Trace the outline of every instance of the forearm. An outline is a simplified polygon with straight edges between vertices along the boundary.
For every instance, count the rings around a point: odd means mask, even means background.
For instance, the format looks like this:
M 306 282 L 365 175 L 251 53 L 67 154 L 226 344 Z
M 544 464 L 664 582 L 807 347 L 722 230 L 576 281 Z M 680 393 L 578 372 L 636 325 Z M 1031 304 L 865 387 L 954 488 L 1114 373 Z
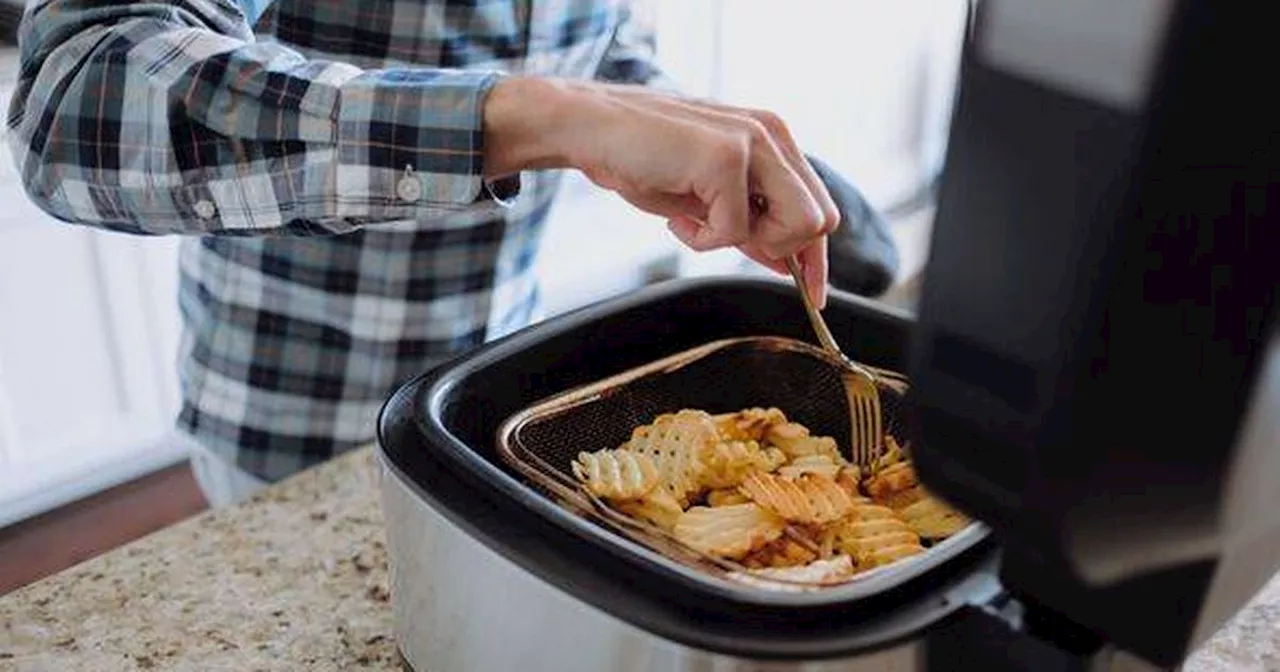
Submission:
M 280 45 L 255 43 L 247 19 L 226 4 L 212 0 L 104 5 L 89 1 L 54 0 L 34 12 L 24 27 L 24 77 L 12 102 L 10 140 L 26 189 L 35 202 L 58 219 L 107 228 L 151 234 L 295 234 L 344 232 L 362 223 L 406 219 L 429 221 L 449 212 L 494 205 L 483 189 L 482 107 L 497 73 L 437 70 L 363 71 L 345 64 L 307 60 Z

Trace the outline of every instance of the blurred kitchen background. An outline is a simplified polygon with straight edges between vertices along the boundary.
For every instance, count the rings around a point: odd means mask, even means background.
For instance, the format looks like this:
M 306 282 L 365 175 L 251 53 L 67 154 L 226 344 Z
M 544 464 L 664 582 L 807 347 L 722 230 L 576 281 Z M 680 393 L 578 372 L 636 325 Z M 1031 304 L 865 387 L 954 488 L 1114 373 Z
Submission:
M 0 145 L 0 593 L 200 511 L 205 504 L 170 433 L 178 403 L 174 364 L 178 334 L 175 241 L 99 233 L 56 223 L 26 200 L 6 146 Z M 661 64 L 693 94 L 776 111 L 791 124 L 803 147 L 841 170 L 888 215 L 903 259 L 899 278 L 885 300 L 910 309 L 932 226 L 931 186 L 942 159 L 968 0 L 657 0 Z M 580 180 L 572 180 L 552 215 L 539 266 L 550 315 L 670 277 L 751 272 L 734 252 L 694 255 L 678 249 L 662 224 Z M 6 112 L 19 67 L 12 34 L 23 0 L 0 0 L 0 105 Z

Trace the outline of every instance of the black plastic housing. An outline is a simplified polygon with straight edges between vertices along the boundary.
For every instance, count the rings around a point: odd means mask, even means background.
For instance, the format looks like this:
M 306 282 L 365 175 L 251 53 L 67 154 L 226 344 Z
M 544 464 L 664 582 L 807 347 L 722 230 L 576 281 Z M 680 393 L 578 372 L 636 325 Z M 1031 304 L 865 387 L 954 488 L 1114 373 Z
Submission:
M 1138 107 L 1111 106 L 990 66 L 974 46 L 983 39 L 983 13 L 966 52 L 909 372 L 914 384 L 908 400 L 920 438 L 915 456 L 923 482 L 996 528 L 1007 548 L 1001 578 L 1011 591 L 1158 664 L 1173 665 L 1243 604 L 1280 565 L 1280 449 L 1242 436 L 1253 412 L 1263 420 L 1277 409 L 1251 406 L 1279 382 L 1264 360 L 1273 336 L 1280 271 L 1280 146 L 1278 98 L 1256 79 L 1270 56 L 1271 8 L 1263 3 L 1168 2 L 1174 13 L 1162 40 L 1151 95 Z M 1087 28 L 1073 36 L 1061 25 L 1054 40 L 1092 39 Z

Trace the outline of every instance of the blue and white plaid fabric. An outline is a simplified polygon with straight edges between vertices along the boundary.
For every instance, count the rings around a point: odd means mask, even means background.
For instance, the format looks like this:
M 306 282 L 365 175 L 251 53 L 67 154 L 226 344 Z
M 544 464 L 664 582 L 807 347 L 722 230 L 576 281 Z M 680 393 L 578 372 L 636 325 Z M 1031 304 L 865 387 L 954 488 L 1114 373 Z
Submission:
M 532 266 L 541 225 L 558 179 L 554 173 L 526 175 L 522 184 L 483 184 L 480 106 L 491 85 L 508 72 L 669 86 L 652 64 L 653 42 L 644 13 L 623 0 L 153 0 L 108 3 L 97 0 L 40 0 L 30 5 L 21 30 L 22 76 L 9 113 L 10 142 L 29 195 L 47 212 L 66 222 L 137 234 L 183 234 L 180 304 L 185 324 L 180 373 L 184 402 L 178 425 L 202 444 L 250 474 L 274 481 L 372 439 L 377 408 L 396 386 L 432 363 L 526 324 L 537 304 Z M 520 195 L 509 208 L 497 201 L 516 192 Z

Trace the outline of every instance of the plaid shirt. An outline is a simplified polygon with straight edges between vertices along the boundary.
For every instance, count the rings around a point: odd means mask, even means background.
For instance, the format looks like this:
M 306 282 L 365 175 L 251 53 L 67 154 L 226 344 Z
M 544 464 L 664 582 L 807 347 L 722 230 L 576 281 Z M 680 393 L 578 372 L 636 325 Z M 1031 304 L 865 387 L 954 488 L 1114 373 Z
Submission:
M 183 406 L 178 425 L 203 445 L 255 476 L 274 481 L 372 439 L 377 410 L 396 386 L 433 363 L 529 323 L 537 306 L 533 255 L 558 176 L 545 172 L 491 185 L 482 180 L 481 105 L 486 92 L 503 73 L 529 73 L 666 86 L 651 62 L 652 40 L 641 13 L 622 0 L 279 0 L 255 23 L 246 13 L 250 0 L 181 0 L 103 3 L 93 0 L 40 0 L 30 6 L 21 31 L 22 74 L 9 116 L 10 141 L 28 193 L 44 210 L 62 221 L 137 234 L 183 234 L 180 298 L 184 332 L 180 370 Z

